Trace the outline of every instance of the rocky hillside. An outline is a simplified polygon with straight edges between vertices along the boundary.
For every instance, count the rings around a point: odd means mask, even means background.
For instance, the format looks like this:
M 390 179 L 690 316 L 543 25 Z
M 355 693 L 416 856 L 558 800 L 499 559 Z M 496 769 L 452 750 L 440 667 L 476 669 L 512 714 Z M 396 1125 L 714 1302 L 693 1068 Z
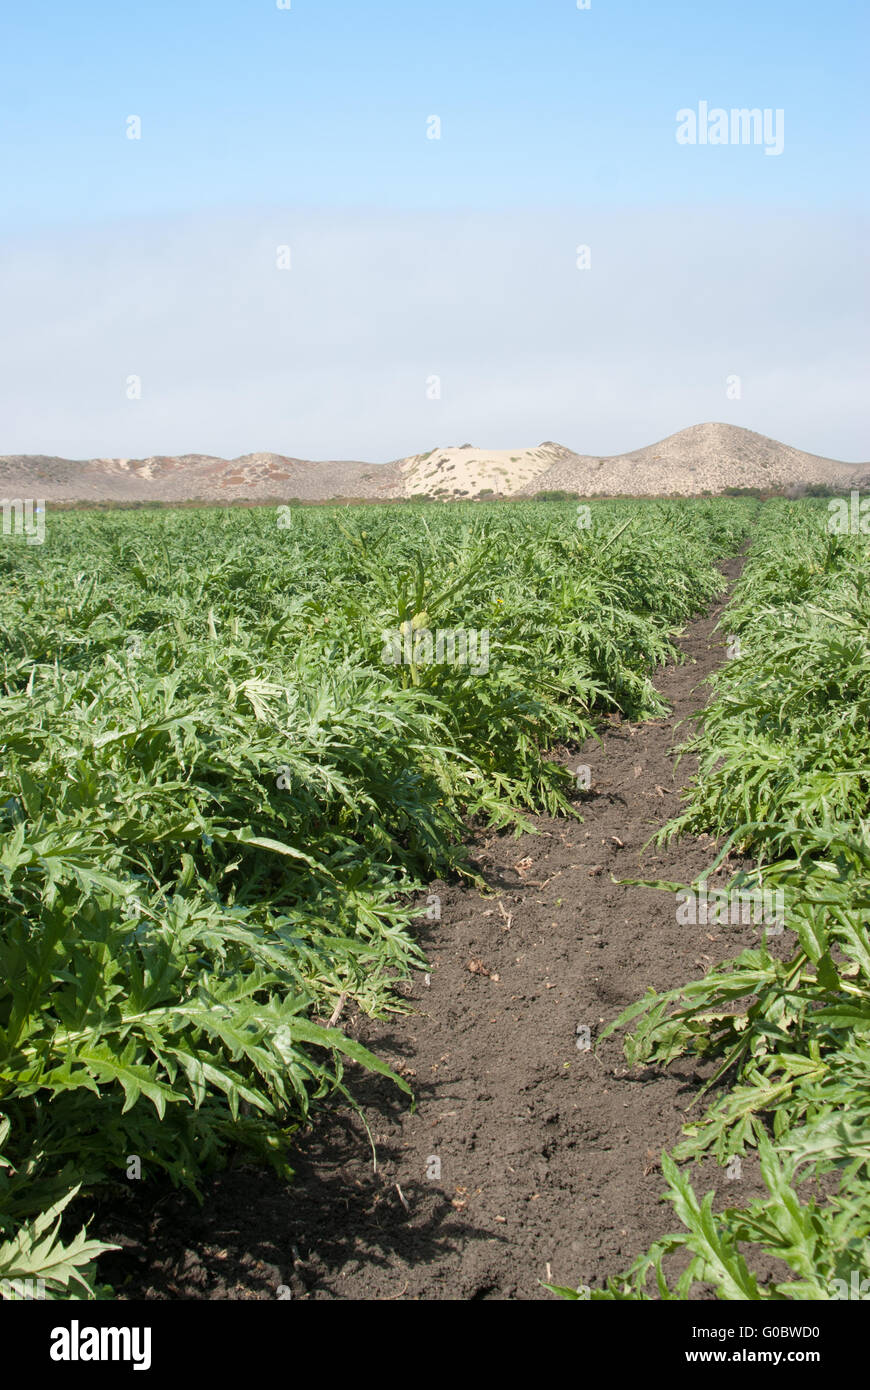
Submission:
M 206 501 L 327 500 L 333 498 L 391 499 L 424 495 L 441 499 L 484 496 L 534 496 L 538 491 L 562 489 L 583 495 L 645 495 L 715 493 L 729 487 L 786 489 L 812 483 L 866 487 L 870 478 L 870 464 L 849 465 L 803 452 L 767 437 L 733 425 L 710 423 L 687 428 L 653 445 L 613 457 L 581 455 L 550 441 L 533 448 L 492 451 L 468 445 L 433 450 L 383 465 L 350 461 L 314 462 L 272 453 L 254 453 L 230 460 L 204 455 L 154 456 L 142 459 L 104 458 L 79 461 L 39 455 L 0 455 L 0 498 L 31 497 L 58 502 Z
M 866 469 L 866 465 L 851 465 L 806 453 L 739 426 L 708 422 L 685 429 L 653 445 L 614 457 L 582 456 L 563 451 L 563 456 L 548 471 L 520 489 L 525 496 L 544 489 L 564 489 L 586 495 L 718 493 L 729 487 L 784 489 L 810 483 L 840 485 Z
M 270 453 L 256 453 L 229 460 L 204 455 L 154 456 L 142 459 L 95 459 L 79 461 L 39 455 L 0 457 L 0 497 L 33 496 L 52 501 L 213 501 L 292 499 L 320 500 L 332 497 L 377 498 L 403 497 L 404 493 L 398 466 L 345 462 L 317 463 Z

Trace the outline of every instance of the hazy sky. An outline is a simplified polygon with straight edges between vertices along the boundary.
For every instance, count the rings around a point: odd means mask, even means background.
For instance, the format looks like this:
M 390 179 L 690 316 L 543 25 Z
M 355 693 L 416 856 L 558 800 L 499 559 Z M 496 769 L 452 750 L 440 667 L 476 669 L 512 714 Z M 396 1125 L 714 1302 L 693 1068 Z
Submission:
M 0 452 L 75 456 L 270 450 L 306 457 L 387 459 L 446 443 L 509 448 L 554 439 L 591 454 L 622 452 L 704 419 L 732 420 L 820 454 L 868 460 L 867 74 L 869 7 L 860 2 L 704 4 L 558 0 L 303 0 L 171 0 L 6 5 L 0 23 L 0 180 Z M 779 121 L 783 152 L 768 155 L 763 144 L 678 144 L 677 112 L 757 107 Z

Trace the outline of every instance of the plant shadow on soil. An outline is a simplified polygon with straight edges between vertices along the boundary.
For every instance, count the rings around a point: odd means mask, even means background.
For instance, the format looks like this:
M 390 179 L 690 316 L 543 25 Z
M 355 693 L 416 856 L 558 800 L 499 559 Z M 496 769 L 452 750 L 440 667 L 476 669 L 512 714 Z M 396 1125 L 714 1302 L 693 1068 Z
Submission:
M 687 1108 L 710 1071 L 685 1058 L 666 1069 L 627 1067 L 619 1034 L 595 1047 L 596 1034 L 651 987 L 669 989 L 760 941 L 759 926 L 678 925 L 671 894 L 614 882 L 628 877 L 690 882 L 714 859 L 715 844 L 708 836 L 643 849 L 656 830 L 678 812 L 695 760 L 674 761 L 673 747 L 689 735 L 685 722 L 707 697 L 703 682 L 724 658 L 725 635 L 715 629 L 725 599 L 678 640 L 686 662 L 658 671 L 655 682 L 672 709 L 667 718 L 635 725 L 616 717 L 604 721 L 599 739 L 552 756 L 591 768 L 591 789 L 577 801 L 583 820 L 535 818 L 536 835 L 477 835 L 470 850 L 488 890 L 455 882 L 430 885 L 440 899 L 440 921 L 420 920 L 430 969 L 401 988 L 411 1013 L 382 1022 L 351 1015 L 341 1025 L 407 1078 L 418 1101 L 415 1109 L 390 1081 L 349 1068 L 349 1083 L 369 1122 L 377 1153 L 376 1171 L 364 1125 L 349 1107 L 332 1102 L 297 1142 L 292 1186 L 257 1168 L 233 1167 L 206 1184 L 204 1205 L 172 1190 L 155 1202 L 136 1191 L 100 1210 L 92 1232 L 124 1247 L 100 1260 L 100 1272 L 124 1299 L 547 1299 L 544 1283 L 599 1286 L 679 1222 L 662 1196 L 661 1151 L 679 1142 Z M 716 1187 L 718 1204 L 743 1204 L 764 1192 L 754 1160 L 744 1160 L 742 1178 L 733 1182 L 711 1161 L 694 1170 L 698 1192 Z M 724 885 L 736 866 L 733 860 L 710 885 Z M 722 570 L 732 582 L 743 561 L 733 559 Z M 790 932 L 772 948 L 789 950 Z M 579 1047 L 586 1028 L 593 1048 Z

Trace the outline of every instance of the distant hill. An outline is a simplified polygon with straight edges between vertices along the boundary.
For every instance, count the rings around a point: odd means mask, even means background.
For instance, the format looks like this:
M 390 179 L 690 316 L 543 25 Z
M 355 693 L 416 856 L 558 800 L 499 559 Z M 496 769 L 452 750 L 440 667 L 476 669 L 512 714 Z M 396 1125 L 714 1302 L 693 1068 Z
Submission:
M 38 455 L 0 456 L 0 496 L 33 495 L 56 501 L 225 501 L 294 498 L 315 501 L 332 497 L 387 497 L 404 495 L 397 467 L 348 461 L 317 463 L 270 453 L 255 453 L 228 460 L 206 455 L 154 456 L 142 459 L 107 458 L 76 460 Z
M 827 458 L 812 455 L 742 427 L 719 423 L 707 423 L 689 427 L 655 444 L 616 457 L 591 457 L 565 453 L 547 472 L 521 490 L 525 494 L 548 489 L 566 489 L 583 495 L 662 494 L 690 495 L 705 492 L 718 493 L 729 487 L 768 489 L 786 489 L 810 483 L 841 485 L 851 480 L 868 465 L 851 465 Z
M 735 425 L 710 423 L 693 426 L 645 448 L 613 457 L 581 455 L 550 441 L 533 448 L 493 451 L 466 445 L 437 449 L 382 465 L 352 461 L 314 462 L 272 453 L 253 453 L 230 460 L 198 454 L 127 459 L 74 460 L 38 455 L 0 455 L 0 497 L 32 496 L 56 502 L 211 501 L 355 498 L 381 500 L 418 496 L 448 499 L 479 496 L 532 496 L 544 490 L 567 490 L 583 495 L 643 495 L 717 493 L 728 487 L 786 489 L 812 483 L 865 487 L 870 479 L 870 464 L 852 465 L 812 455 Z

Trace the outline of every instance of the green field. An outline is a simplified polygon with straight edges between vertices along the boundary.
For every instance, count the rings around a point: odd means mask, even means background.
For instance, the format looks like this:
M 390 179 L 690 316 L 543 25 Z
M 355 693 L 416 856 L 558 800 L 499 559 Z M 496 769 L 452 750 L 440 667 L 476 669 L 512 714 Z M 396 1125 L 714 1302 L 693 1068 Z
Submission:
M 751 538 L 750 557 L 726 619 L 742 650 L 723 670 L 698 740 L 703 768 L 679 826 L 732 837 L 785 892 L 795 952 L 783 963 L 759 948 L 665 999 L 644 1001 L 626 1043 L 630 1059 L 665 1062 L 689 1050 L 720 1058 L 725 1088 L 712 1091 L 677 1156 L 714 1152 L 720 1161 L 758 1145 L 776 1203 L 715 1218 L 699 1207 L 683 1170 L 669 1169 L 670 1192 L 687 1230 L 593 1297 L 684 1296 L 695 1279 L 725 1297 L 821 1297 L 838 1271 L 866 1266 L 870 1097 L 867 802 L 870 785 L 870 569 L 864 537 L 829 534 L 825 504 L 720 499 L 678 502 L 529 503 L 50 514 L 43 546 L 0 542 L 0 873 L 0 1280 L 44 1277 L 49 1296 L 89 1298 L 102 1291 L 85 1225 L 96 1201 L 124 1180 L 130 1160 L 191 1190 L 241 1148 L 291 1177 L 294 1132 L 336 1087 L 352 1098 L 346 1062 L 386 1068 L 328 1021 L 345 1000 L 376 1018 L 403 1007 L 395 984 L 425 963 L 415 935 L 416 896 L 434 876 L 473 874 L 464 845 L 471 822 L 518 830 L 529 812 L 577 815 L 573 777 L 546 752 L 587 737 L 608 710 L 641 720 L 663 711 L 650 674 L 676 655 L 671 636 L 724 590 L 719 564 Z M 839 1191 L 819 1210 L 796 1196 L 799 1175 L 816 1166 L 843 1171 Z M 737 1243 L 773 1249 L 792 1284 L 758 1288 Z M 661 1262 L 684 1241 L 695 1258 L 673 1293 Z

